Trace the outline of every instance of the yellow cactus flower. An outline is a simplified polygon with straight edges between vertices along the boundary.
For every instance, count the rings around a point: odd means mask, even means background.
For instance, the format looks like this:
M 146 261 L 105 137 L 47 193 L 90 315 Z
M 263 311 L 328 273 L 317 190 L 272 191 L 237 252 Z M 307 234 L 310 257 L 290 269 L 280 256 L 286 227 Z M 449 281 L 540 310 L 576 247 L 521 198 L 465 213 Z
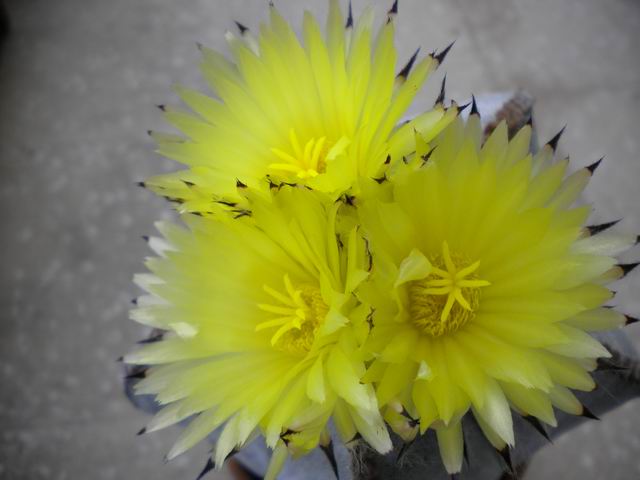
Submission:
M 187 169 L 149 179 L 144 183 L 157 193 L 180 203 L 180 211 L 206 215 L 217 210 L 216 200 L 235 201 L 237 181 L 252 188 L 267 188 L 268 184 L 297 183 L 338 196 L 351 187 L 357 188 L 358 177 L 375 177 L 386 162 L 394 162 L 413 150 L 413 135 L 416 130 L 428 139 L 433 138 L 456 116 L 457 107 L 445 109 L 441 101 L 431 110 L 400 126 L 400 121 L 428 76 L 442 61 L 448 50 L 418 58 L 418 51 L 397 74 L 394 41 L 395 6 L 388 14 L 388 19 L 374 36 L 374 11 L 368 8 L 355 23 L 349 7 L 349 17 L 344 19 L 337 0 L 332 0 L 324 35 L 315 18 L 307 12 L 304 17 L 302 43 L 274 6 L 270 6 L 270 24 L 262 25 L 256 38 L 240 23 L 240 36 L 226 33 L 232 59 L 203 47 L 202 72 L 218 99 L 178 86 L 177 93 L 193 113 L 162 106 L 166 119 L 185 135 L 152 134 L 158 144 L 159 153 L 186 165 Z
M 610 356 L 607 350 L 587 332 L 615 328 L 627 322 L 625 315 L 605 306 L 613 293 L 604 285 L 623 276 L 634 265 L 618 266 L 614 256 L 635 243 L 635 236 L 601 232 L 602 228 L 584 228 L 591 208 L 574 205 L 598 163 L 567 176 L 568 159 L 554 161 L 554 142 L 545 146 L 534 157 L 529 153 L 531 129 L 527 125 L 509 142 L 504 122 L 483 144 L 478 115 L 472 115 L 466 124 L 459 118 L 425 151 L 419 138 L 418 153 L 387 173 L 387 181 L 371 185 L 374 193 L 357 207 L 372 252 L 374 264 L 370 281 L 360 289 L 360 298 L 372 304 L 374 326 L 365 347 L 375 355 L 363 380 L 375 385 L 379 405 L 386 409 L 385 417 L 404 439 L 431 428 L 436 430 L 441 456 L 449 473 L 460 471 L 463 455 L 462 417 L 471 410 L 490 442 L 498 449 L 513 445 L 512 410 L 535 421 L 556 425 L 553 407 L 579 416 L 586 411 L 571 390 L 590 391 L 595 385 L 588 371 L 596 369 L 596 358 Z
M 164 407 L 145 429 L 149 433 L 196 415 L 168 454 L 168 459 L 178 456 L 224 424 L 214 455 L 215 466 L 221 466 L 227 454 L 260 433 L 275 452 L 268 477 L 273 479 L 288 453 L 301 454 L 328 440 L 327 423 L 332 417 L 345 443 L 359 434 L 382 454 L 392 447 L 372 386 L 359 382 L 365 371 L 363 343 L 369 330 L 367 322 L 369 307 L 359 303 L 352 293 L 368 275 L 369 260 L 365 243 L 354 227 L 337 228 L 336 217 L 341 205 L 305 188 L 284 186 L 265 195 L 245 193 L 250 210 L 225 223 L 186 215 L 188 230 L 164 222 L 157 225 L 164 238 L 151 237 L 148 242 L 158 256 L 146 261 L 151 273 L 138 275 L 134 280 L 149 293 L 140 298 L 130 316 L 137 322 L 167 331 L 162 337 L 125 357 L 125 362 L 152 366 L 135 388 L 139 394 L 153 394 Z

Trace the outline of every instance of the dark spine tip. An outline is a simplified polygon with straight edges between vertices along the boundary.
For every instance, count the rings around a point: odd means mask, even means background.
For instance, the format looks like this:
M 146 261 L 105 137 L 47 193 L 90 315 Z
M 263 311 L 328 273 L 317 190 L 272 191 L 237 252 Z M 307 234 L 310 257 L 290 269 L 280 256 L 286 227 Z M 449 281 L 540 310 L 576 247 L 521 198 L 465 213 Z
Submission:
M 136 434 L 138 436 L 144 435 L 146 432 L 146 427 L 143 427 L 143 428 L 139 430 Z
M 163 196 L 164 199 L 169 202 L 180 204 L 184 203 L 185 200 L 181 198 L 168 196 Z
M 588 171 L 592 174 L 593 174 L 603 160 L 605 158 L 603 157 L 597 161 L 586 167 Z
M 457 105 L 458 112 L 462 112 L 463 111 L 470 106 L 471 106 L 471 102 L 466 102 L 468 103 L 458 106 Z
M 132 304 L 134 305 L 138 305 L 138 300 L 137 298 L 133 298 L 131 301 Z
M 471 461 L 469 455 L 469 451 L 468 444 L 465 433 L 463 428 L 462 432 L 463 454 L 463 458 L 464 464 L 468 466 L 469 467 L 471 467 Z
M 595 420 L 600 420 L 600 418 L 598 417 L 585 406 L 583 404 L 583 411 L 581 415 L 583 417 Z
M 141 345 L 155 343 L 161 341 L 164 337 L 164 333 L 159 333 L 155 335 L 153 335 L 137 342 L 137 344 Z
M 346 205 L 353 206 L 354 206 L 355 202 L 355 196 L 351 195 L 347 193 L 343 193 L 340 197 L 337 198 L 336 203 L 341 202 Z M 339 237 L 337 237 L 338 239 L 339 241 Z
M 280 438 L 287 447 L 291 441 L 290 436 L 300 432 L 298 432 L 289 428 L 288 429 L 280 434 Z
M 529 115 L 525 124 L 525 125 L 531 127 L 529 128 L 533 128 L 533 116 L 534 115 L 530 114 Z
M 635 263 L 621 264 L 616 265 L 623 271 L 623 276 L 625 276 L 633 270 L 639 265 L 640 265 L 640 261 Z
M 252 211 L 243 209 L 237 209 L 232 211 L 234 214 L 233 219 L 237 220 L 238 219 L 245 217 L 251 217 L 252 215 Z
M 132 373 L 125 376 L 125 379 L 129 380 L 134 379 L 144 379 L 146 376 L 146 369 L 141 369 L 143 370 L 135 371 Z
M 615 364 L 611 360 L 603 358 L 599 358 L 597 364 L 597 370 L 600 371 L 624 372 L 628 372 L 629 368 L 624 366 Z
M 372 307 L 371 306 L 371 310 L 370 310 L 368 315 L 367 316 L 367 322 L 369 325 L 369 329 L 370 331 L 373 327 L 375 322 L 373 320 L 373 314 L 376 313 L 376 309 Z
M 433 153 L 436 150 L 437 146 L 438 145 L 436 145 L 424 155 L 422 157 L 423 164 L 426 164 L 430 159 Z
M 229 454 L 225 457 L 225 462 L 228 458 L 229 459 L 236 455 L 239 451 L 240 450 L 236 447 L 234 447 Z
M 620 219 L 613 221 L 595 225 L 589 226 L 586 227 L 590 235 L 595 235 L 604 231 L 614 226 L 622 220 Z
M 392 6 L 388 12 L 387 11 L 388 15 L 396 15 L 398 12 L 398 0 L 395 0 Z
M 400 413 L 401 416 L 410 421 L 414 421 L 417 420 L 413 417 L 411 415 L 407 409 L 403 407 L 402 406 L 402 410 Z
M 407 442 L 403 442 L 403 443 L 397 456 L 395 461 L 396 465 L 400 466 L 402 463 L 408 452 L 412 446 L 415 442 L 415 438 L 412 440 Z
M 348 17 L 345 26 L 346 29 L 352 28 L 353 26 L 353 18 L 352 7 L 352 3 L 353 2 L 349 1 L 348 10 Z
M 478 111 L 476 99 L 474 95 L 472 93 L 472 99 L 471 106 L 470 115 L 478 115 L 479 118 L 480 116 L 479 111 Z
M 150 238 L 148 235 L 142 235 L 141 237 L 145 242 L 149 242 Z
M 516 471 L 514 466 L 510 447 L 507 446 L 500 450 L 497 451 L 500 456 L 503 460 L 509 472 L 514 476 Z
M 391 162 L 391 158 L 390 154 L 388 154 L 386 159 L 385 160 L 384 164 L 387 165 L 389 165 Z
M 155 106 L 161 111 L 164 112 L 166 112 L 166 105 L 163 104 L 159 104 Z
M 535 430 L 549 442 L 552 443 L 552 441 L 543 424 L 536 417 L 530 416 L 524 416 L 523 419 L 529 423 Z
M 434 54 L 434 58 L 438 61 L 438 64 L 442 64 L 448 53 L 455 43 L 455 40 L 449 44 L 443 51 L 437 54 Z
M 228 207 L 233 208 L 237 206 L 237 203 L 228 201 L 226 200 L 216 200 L 216 203 L 227 206 Z
M 333 472 L 337 480 L 340 480 L 340 477 L 336 458 L 332 440 L 325 446 L 321 445 L 320 447 L 322 451 L 325 455 L 331 466 Z
M 246 26 L 239 22 L 234 20 L 234 22 L 238 29 L 241 35 L 243 35 L 249 30 Z
M 154 132 L 151 130 L 147 130 L 147 135 L 149 136 L 153 136 Z
M 146 188 L 146 186 L 145 182 L 141 181 L 138 182 L 137 181 L 135 185 L 139 187 Z
M 200 480 L 211 471 L 215 468 L 215 464 L 212 458 L 210 457 L 209 457 L 205 466 L 198 476 L 197 476 L 196 480 Z
M 116 362 L 120 363 L 124 362 L 124 356 L 121 356 L 117 358 L 116 361 Z
M 196 42 L 196 46 L 198 50 L 202 51 L 204 47 L 202 43 L 198 42 Z
M 636 238 L 635 244 L 638 245 L 636 244 L 640 244 L 640 236 L 639 234 Z
M 629 315 L 624 315 L 626 320 L 625 325 L 629 325 L 634 324 L 640 321 L 640 319 L 633 317 Z
M 236 187 L 239 188 L 245 188 L 248 186 L 242 182 L 238 179 L 236 179 Z
M 443 105 L 445 97 L 446 85 L 446 74 L 445 74 L 442 81 L 441 86 L 440 92 L 435 102 L 435 105 Z
M 547 144 L 554 152 L 555 150 L 556 152 L 559 141 L 563 134 L 566 128 L 566 125 L 562 127 L 562 128 L 552 139 L 547 142 Z
M 407 63 L 397 75 L 398 78 L 402 78 L 406 79 L 408 76 L 414 64 L 420 50 L 419 46 Z
M 373 179 L 376 183 L 381 184 L 386 181 L 387 181 L 387 179 L 386 175 L 382 175 L 384 176 L 377 178 L 373 178 Z

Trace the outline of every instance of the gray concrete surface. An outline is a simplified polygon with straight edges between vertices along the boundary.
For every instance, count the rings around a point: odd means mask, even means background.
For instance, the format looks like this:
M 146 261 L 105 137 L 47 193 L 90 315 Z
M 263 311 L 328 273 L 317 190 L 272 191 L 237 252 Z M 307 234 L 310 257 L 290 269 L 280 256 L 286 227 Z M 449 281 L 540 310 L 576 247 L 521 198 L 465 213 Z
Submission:
M 235 18 L 252 27 L 266 17 L 266 1 L 182 0 L 8 0 L 13 32 L 0 49 L 0 260 L 0 479 L 191 479 L 203 465 L 206 446 L 165 466 L 161 459 L 177 432 L 171 431 L 137 438 L 135 434 L 147 417 L 131 409 L 121 393 L 117 357 L 127 351 L 141 330 L 126 318 L 130 300 L 137 292 L 129 280 L 147 253 L 140 236 L 151 231 L 154 219 L 169 215 L 167 204 L 134 187 L 134 182 L 173 166 L 155 155 L 145 130 L 164 127 L 153 105 L 175 100 L 169 88 L 174 81 L 200 87 L 195 41 L 224 49 L 223 34 Z M 480 0 L 403 0 L 400 11 L 399 47 L 407 57 L 417 43 L 430 50 L 458 40 L 446 63 L 450 96 L 463 99 L 476 92 L 523 87 L 537 97 L 537 123 L 543 140 L 568 123 L 562 146 L 580 166 L 608 155 L 585 196 L 596 204 L 596 219 L 626 218 L 621 226 L 640 233 L 638 185 L 640 178 L 640 56 L 640 2 L 633 0 Z M 640 477 L 640 402 L 635 402 L 565 436 L 535 458 L 525 478 L 531 480 L 547 478 L 620 480 Z M 619 286 L 617 301 L 628 312 L 640 315 L 639 274 Z M 324 0 L 307 1 L 276 1 L 289 19 L 301 20 L 302 4 L 321 15 L 327 10 Z M 424 106 L 436 98 L 436 80 L 421 98 Z M 640 346 L 640 326 L 628 330 Z M 356 12 L 365 2 L 354 1 Z M 373 2 L 384 8 L 391 2 Z M 213 478 L 230 478 L 224 472 Z

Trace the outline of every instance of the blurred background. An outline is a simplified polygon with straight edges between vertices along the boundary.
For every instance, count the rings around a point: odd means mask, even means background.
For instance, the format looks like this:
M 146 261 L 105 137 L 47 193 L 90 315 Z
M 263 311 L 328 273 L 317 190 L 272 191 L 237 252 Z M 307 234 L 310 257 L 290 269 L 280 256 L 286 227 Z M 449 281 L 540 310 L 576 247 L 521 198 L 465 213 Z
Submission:
M 161 461 L 176 436 L 176 430 L 136 437 L 148 416 L 134 410 L 122 394 L 120 365 L 116 361 L 142 334 L 142 329 L 126 318 L 131 299 L 138 293 L 131 280 L 148 251 L 140 235 L 151 233 L 154 220 L 170 215 L 170 206 L 135 186 L 135 182 L 175 166 L 157 156 L 146 130 L 165 128 L 155 104 L 177 102 L 170 85 L 178 83 L 205 88 L 198 72 L 199 53 L 195 42 L 224 51 L 224 33 L 237 20 L 254 29 L 267 15 L 267 0 L 4 0 L 10 19 L 10 33 L 0 41 L 0 330 L 0 479 L 194 479 L 205 463 L 206 445 L 166 465 Z M 621 228 L 640 233 L 640 120 L 640 2 L 636 0 L 401 0 L 397 34 L 402 63 L 419 44 L 425 53 L 458 40 L 440 70 L 419 99 L 418 107 L 429 107 L 437 95 L 441 74 L 448 73 L 448 97 L 463 101 L 474 94 L 523 88 L 536 98 L 535 115 L 539 138 L 544 142 L 568 123 L 560 148 L 580 167 L 607 155 L 587 191 L 586 200 L 595 204 L 595 220 L 625 218 Z M 524 479 L 640 479 L 640 399 L 566 435 L 536 456 Z M 303 7 L 325 17 L 326 0 L 276 0 L 276 5 L 296 26 L 301 24 Z M 640 315 L 640 275 L 636 273 L 618 287 L 617 303 L 629 314 Z M 640 326 L 631 326 L 627 332 L 640 347 Z M 383 13 L 392 1 L 373 1 Z M 356 14 L 367 2 L 353 1 Z M 207 478 L 229 479 L 228 471 Z

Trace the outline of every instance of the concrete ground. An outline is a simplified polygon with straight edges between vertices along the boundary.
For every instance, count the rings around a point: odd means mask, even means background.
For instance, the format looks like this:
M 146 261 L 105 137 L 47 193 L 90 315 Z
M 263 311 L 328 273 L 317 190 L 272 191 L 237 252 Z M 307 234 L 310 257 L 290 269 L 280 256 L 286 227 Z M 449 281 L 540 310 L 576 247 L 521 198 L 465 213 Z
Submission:
M 152 230 L 152 221 L 168 215 L 169 205 L 134 186 L 136 181 L 174 166 L 156 156 L 146 130 L 164 127 L 154 104 L 176 101 L 170 89 L 175 81 L 199 87 L 197 41 L 218 49 L 224 48 L 223 34 L 234 18 L 252 27 L 266 16 L 266 1 L 182 0 L 7 0 L 13 33 L 0 48 L 0 261 L 0 478 L 19 480 L 58 479 L 193 479 L 204 463 L 205 446 L 165 466 L 161 460 L 177 433 L 173 431 L 138 437 L 134 433 L 145 424 L 146 416 L 133 410 L 122 395 L 116 358 L 126 352 L 142 330 L 127 319 L 128 300 L 137 294 L 130 279 L 148 252 L 140 236 Z M 596 205 L 595 216 L 603 220 L 625 217 L 622 227 L 640 233 L 638 185 L 640 178 L 640 33 L 640 3 L 633 0 L 429 0 L 401 0 L 398 44 L 406 58 L 418 43 L 428 51 L 458 40 L 445 65 L 451 97 L 465 99 L 470 93 L 524 87 L 537 98 L 536 115 L 541 139 L 547 139 L 567 122 L 562 146 L 579 166 L 608 155 L 585 196 Z M 636 401 L 563 437 L 536 457 L 525 479 L 621 479 L 640 478 L 640 401 Z M 618 287 L 618 302 L 628 313 L 640 315 L 639 274 Z M 277 0 L 277 6 L 299 25 L 303 5 L 324 16 L 325 1 Z M 436 78 L 421 99 L 426 106 L 436 97 Z M 628 328 L 630 334 L 640 346 L 640 326 Z M 364 2 L 354 1 L 354 9 L 359 12 Z M 375 1 L 383 10 L 390 2 Z M 229 478 L 225 472 L 210 478 Z

